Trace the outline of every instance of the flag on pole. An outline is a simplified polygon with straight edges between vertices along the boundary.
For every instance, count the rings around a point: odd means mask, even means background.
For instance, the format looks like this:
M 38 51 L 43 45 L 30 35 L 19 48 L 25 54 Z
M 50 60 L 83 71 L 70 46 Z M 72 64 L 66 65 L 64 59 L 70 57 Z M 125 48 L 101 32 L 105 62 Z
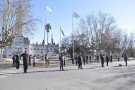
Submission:
M 52 13 L 53 10 L 51 10 L 53 9 L 48 6 L 45 6 L 45 10 Z
M 65 35 L 60 25 L 60 30 L 62 33 L 64 37 Z
M 73 16 L 74 17 L 76 17 L 78 19 L 80 16 L 76 13 L 74 11 Z

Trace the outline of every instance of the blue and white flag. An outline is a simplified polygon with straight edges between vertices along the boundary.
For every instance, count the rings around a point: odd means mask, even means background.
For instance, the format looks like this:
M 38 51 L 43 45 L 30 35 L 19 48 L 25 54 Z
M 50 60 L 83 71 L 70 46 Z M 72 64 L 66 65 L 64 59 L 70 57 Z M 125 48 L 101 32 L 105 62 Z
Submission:
M 60 25 L 60 33 L 61 31 L 64 37 L 65 35 Z
M 80 16 L 76 13 L 74 11 L 73 16 L 74 17 L 76 17 L 78 19 Z
M 45 6 L 45 10 L 52 13 L 53 12 L 52 8 L 48 7 L 50 6 Z

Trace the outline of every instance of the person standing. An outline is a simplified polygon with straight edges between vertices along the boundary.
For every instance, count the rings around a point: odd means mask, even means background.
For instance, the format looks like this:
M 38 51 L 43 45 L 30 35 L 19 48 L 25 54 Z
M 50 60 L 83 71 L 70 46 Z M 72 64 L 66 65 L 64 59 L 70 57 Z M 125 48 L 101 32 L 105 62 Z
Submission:
M 15 63 L 16 58 L 14 54 L 13 56 L 12 59 L 13 60 L 12 67 L 16 66 Z
M 106 59 L 107 65 L 108 66 L 109 59 L 108 55 L 106 55 Z
M 127 59 L 127 54 L 124 54 L 124 56 L 125 66 L 127 66 L 127 61 L 128 57 Z
M 63 55 L 62 53 L 59 57 L 60 65 L 60 70 L 64 70 L 63 67 Z
M 86 55 L 86 62 L 88 65 L 88 55 Z
M 91 55 L 89 56 L 90 62 L 91 64 Z
M 104 58 L 102 54 L 100 56 L 101 60 L 101 64 L 103 68 L 104 66 Z
M 33 59 L 33 67 L 35 67 L 35 62 L 36 56 L 34 54 Z
M 28 62 L 29 56 L 25 50 L 25 53 L 21 54 L 21 57 L 23 57 L 23 65 L 24 73 L 27 73 L 28 66 Z
M 78 59 L 77 58 L 78 56 L 76 54 L 75 58 L 76 62 L 76 66 L 78 63 Z
M 120 58 L 118 56 L 118 61 L 120 61 Z
M 16 60 L 16 69 L 19 69 L 20 62 L 19 61 L 19 56 L 17 52 L 15 56 L 16 57 L 15 62 Z
M 78 69 L 82 69 L 82 64 L 81 55 L 79 55 L 78 58 Z
M 110 57 L 110 61 L 112 64 L 112 54 Z
M 65 66 L 66 60 L 64 54 L 63 56 L 63 64 L 65 68 Z
M 49 64 L 49 62 L 47 54 L 45 56 L 45 61 L 48 66 Z

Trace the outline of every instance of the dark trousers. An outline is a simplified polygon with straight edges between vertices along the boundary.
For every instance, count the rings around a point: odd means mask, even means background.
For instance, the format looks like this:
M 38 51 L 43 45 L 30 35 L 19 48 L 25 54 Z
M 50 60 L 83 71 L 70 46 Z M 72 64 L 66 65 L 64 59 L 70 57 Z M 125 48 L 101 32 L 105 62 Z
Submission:
M 63 66 L 64 64 L 64 68 L 65 66 L 65 59 L 63 63 L 64 63 Z
M 78 62 L 78 69 L 82 69 L 82 62 Z
M 103 68 L 104 66 L 104 60 L 101 60 L 101 64 Z
M 109 60 L 106 60 L 107 64 L 108 67 L 108 64 Z
M 127 67 L 127 59 L 124 60 L 126 65 Z
M 110 59 L 110 62 L 112 62 L 112 59 Z
M 13 62 L 12 67 L 16 67 L 15 66 L 16 63 L 14 59 Z
M 35 67 L 35 63 L 33 63 L 33 67 Z
M 16 61 L 16 69 L 19 69 L 19 61 Z
M 28 66 L 29 65 L 25 63 L 23 64 L 24 72 L 25 73 L 27 73 Z
M 60 61 L 60 70 L 63 70 L 63 61 Z

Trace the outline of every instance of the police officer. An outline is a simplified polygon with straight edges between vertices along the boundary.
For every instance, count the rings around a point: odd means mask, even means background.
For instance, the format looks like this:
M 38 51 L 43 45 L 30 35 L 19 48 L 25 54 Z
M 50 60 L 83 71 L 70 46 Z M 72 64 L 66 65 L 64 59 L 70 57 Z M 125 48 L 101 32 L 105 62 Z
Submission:
M 28 62 L 29 56 L 25 50 L 25 53 L 21 54 L 21 57 L 23 57 L 23 63 L 24 73 L 27 73 L 28 66 Z
M 16 61 L 15 59 L 16 65 L 16 69 L 19 69 L 19 64 L 20 66 L 19 60 L 19 56 L 17 52 L 15 56 L 16 57 Z
M 102 54 L 100 54 L 101 62 L 102 67 L 104 67 L 104 58 Z
M 106 55 L 106 59 L 107 65 L 108 66 L 109 59 L 108 55 Z
M 64 70 L 63 67 L 63 54 L 61 54 L 59 58 L 60 64 L 60 70 Z
M 128 57 L 127 59 L 127 54 L 124 54 L 124 56 L 125 66 L 127 66 L 127 61 Z
M 78 69 L 82 69 L 82 64 L 81 55 L 78 55 Z

